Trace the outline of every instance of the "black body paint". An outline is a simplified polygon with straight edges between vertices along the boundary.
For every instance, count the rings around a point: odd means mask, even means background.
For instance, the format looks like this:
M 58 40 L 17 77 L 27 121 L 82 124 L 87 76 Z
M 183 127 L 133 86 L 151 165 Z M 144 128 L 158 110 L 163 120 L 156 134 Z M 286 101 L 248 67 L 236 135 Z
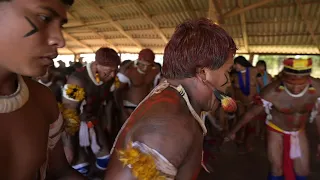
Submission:
M 32 27 L 33 29 L 24 35 L 23 37 L 28 37 L 38 32 L 39 30 L 37 26 L 27 17 L 25 15 L 25 18 L 29 23 Z
M 224 74 L 226 79 L 226 82 L 220 86 L 222 87 L 228 84 L 229 80 L 226 74 Z

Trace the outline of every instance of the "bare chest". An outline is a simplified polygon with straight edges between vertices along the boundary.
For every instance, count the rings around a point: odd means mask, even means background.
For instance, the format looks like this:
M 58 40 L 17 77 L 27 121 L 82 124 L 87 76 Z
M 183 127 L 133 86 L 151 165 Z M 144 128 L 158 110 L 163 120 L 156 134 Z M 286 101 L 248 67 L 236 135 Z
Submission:
M 150 72 L 146 74 L 141 74 L 134 69 L 132 69 L 129 73 L 130 78 L 131 82 L 132 85 L 135 86 L 147 86 L 145 87 L 152 86 L 153 84 L 153 82 L 156 75 L 152 72 Z
M 279 112 L 285 114 L 301 114 L 310 113 L 315 105 L 315 104 L 317 97 L 309 94 L 307 94 L 301 97 L 297 98 L 292 97 L 288 95 L 283 92 L 282 94 L 278 96 L 277 100 L 273 103 L 274 108 Z
M 43 163 L 46 161 L 47 143 L 50 118 L 47 115 L 31 102 L 29 102 L 22 108 L 12 113 L 6 114 L 0 114 L 0 120 L 2 121 L 2 125 L 0 128 L 0 154 L 1 158 L 0 165 L 0 177 L 5 177 L 0 179 L 33 179 Z M 16 173 L 18 169 L 19 173 Z

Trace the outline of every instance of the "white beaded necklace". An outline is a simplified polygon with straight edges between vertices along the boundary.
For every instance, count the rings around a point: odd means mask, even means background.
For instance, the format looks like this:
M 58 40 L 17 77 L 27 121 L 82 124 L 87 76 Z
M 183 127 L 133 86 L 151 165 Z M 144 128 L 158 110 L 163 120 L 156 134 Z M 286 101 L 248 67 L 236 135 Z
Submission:
M 10 113 L 19 109 L 24 105 L 26 104 L 26 103 L 29 99 L 29 90 L 26 84 L 23 79 L 19 74 L 18 77 L 18 86 L 17 90 L 13 94 L 6 96 L 0 96 L 0 113 Z

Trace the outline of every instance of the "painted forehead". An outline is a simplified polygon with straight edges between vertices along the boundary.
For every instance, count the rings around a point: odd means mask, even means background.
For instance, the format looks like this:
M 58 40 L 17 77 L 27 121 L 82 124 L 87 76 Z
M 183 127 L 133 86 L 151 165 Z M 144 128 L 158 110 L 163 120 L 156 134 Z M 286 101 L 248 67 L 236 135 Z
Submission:
M 299 83 L 297 84 L 301 83 L 305 83 L 309 78 L 309 76 L 302 76 L 294 75 L 284 74 L 283 79 L 284 77 L 284 81 L 292 83 Z

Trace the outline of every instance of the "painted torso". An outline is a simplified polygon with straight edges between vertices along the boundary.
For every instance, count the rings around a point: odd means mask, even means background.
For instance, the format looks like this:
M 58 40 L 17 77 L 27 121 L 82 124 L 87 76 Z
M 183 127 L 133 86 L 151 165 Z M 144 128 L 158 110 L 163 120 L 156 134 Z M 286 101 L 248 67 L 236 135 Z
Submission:
M 281 83 L 278 81 L 272 84 L 271 87 L 267 89 L 267 92 L 264 92 L 265 95 L 261 97 L 272 103 L 272 111 L 271 109 L 272 122 L 276 125 L 284 130 L 289 131 L 296 131 L 300 129 L 305 127 L 306 124 L 314 107 L 318 97 L 320 97 L 318 88 L 315 93 L 311 93 L 307 91 L 302 97 L 293 97 L 283 90 L 279 93 L 277 88 Z

